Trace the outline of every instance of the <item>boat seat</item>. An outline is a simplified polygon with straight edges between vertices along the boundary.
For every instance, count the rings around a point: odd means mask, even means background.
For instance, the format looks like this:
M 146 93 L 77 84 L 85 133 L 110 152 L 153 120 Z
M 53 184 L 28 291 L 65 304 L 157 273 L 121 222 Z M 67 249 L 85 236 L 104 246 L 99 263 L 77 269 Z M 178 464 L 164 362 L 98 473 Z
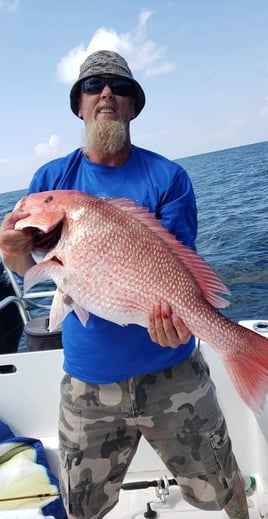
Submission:
M 57 433 L 59 398 L 59 388 L 62 375 L 63 351 L 59 350 L 27 352 L 4 355 L 0 355 L 0 417 L 11 429 L 16 436 L 32 437 L 41 440 L 47 451 L 48 460 L 52 470 L 57 471 Z

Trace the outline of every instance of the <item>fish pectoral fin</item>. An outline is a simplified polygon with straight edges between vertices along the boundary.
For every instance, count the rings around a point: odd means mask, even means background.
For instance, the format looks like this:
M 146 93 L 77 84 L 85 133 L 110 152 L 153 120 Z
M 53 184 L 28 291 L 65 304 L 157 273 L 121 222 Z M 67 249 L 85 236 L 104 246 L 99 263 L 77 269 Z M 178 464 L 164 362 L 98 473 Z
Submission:
M 51 279 L 55 282 L 62 277 L 62 272 L 63 266 L 59 262 L 52 260 L 46 260 L 35 265 L 28 270 L 25 275 L 24 280 L 24 291 L 27 292 L 31 289 L 30 288 L 39 283 L 41 283 Z

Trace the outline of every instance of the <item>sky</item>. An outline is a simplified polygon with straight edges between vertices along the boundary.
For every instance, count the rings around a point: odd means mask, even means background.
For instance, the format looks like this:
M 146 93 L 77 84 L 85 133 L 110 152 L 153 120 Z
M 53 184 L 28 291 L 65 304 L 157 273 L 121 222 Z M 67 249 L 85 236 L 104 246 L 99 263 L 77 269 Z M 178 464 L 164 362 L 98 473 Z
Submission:
M 84 124 L 70 111 L 69 98 L 70 87 L 77 80 L 80 65 L 91 52 L 102 49 L 115 50 L 125 57 L 136 80 L 140 82 L 146 94 L 146 105 L 142 112 L 131 124 L 131 135 L 133 144 L 155 151 L 173 160 L 199 154 L 268 140 L 268 0 L 0 0 L 0 184 L 0 193 L 27 188 L 33 174 L 39 166 L 80 146 Z

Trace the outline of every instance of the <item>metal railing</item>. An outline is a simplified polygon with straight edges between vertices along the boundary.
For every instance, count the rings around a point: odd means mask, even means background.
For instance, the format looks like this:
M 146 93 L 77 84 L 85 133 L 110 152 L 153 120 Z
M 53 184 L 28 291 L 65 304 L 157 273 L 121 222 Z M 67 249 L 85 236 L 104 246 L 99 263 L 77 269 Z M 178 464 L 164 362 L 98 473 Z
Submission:
M 39 301 L 35 301 L 38 299 L 47 297 L 52 298 L 55 294 L 55 290 L 48 290 L 24 293 L 15 275 L 5 264 L 2 259 L 4 268 L 14 292 L 15 296 L 9 296 L 0 301 L 0 310 L 12 303 L 16 304 L 19 310 L 22 320 L 25 326 L 32 318 L 30 310 L 36 309 L 50 311 L 50 304 L 44 304 Z

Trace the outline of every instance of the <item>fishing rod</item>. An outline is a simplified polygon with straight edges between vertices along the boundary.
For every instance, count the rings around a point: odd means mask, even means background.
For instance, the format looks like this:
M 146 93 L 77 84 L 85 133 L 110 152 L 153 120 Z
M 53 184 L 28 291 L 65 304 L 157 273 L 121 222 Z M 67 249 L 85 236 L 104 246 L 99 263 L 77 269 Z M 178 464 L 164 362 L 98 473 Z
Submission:
M 178 485 L 177 481 L 173 478 L 172 479 L 168 479 L 165 477 L 160 479 L 149 481 L 143 480 L 145 481 L 135 481 L 127 483 L 122 484 L 121 488 L 124 490 L 132 490 L 145 489 L 151 487 L 161 488 L 165 488 L 172 485 Z
M 62 494 L 59 492 L 55 493 L 43 493 L 30 495 L 24 496 L 20 496 L 5 498 L 0 498 L 0 503 L 14 501 L 28 499 L 44 499 L 52 497 L 58 497 Z
M 134 490 L 145 489 L 151 487 L 155 487 L 160 490 L 161 489 L 166 489 L 170 486 L 177 485 L 177 481 L 173 478 L 174 479 L 168 479 L 164 477 L 156 480 L 146 481 L 136 481 L 125 483 L 121 485 L 122 490 Z M 44 499 L 52 497 L 61 497 L 60 491 L 55 493 L 43 493 L 20 496 L 17 496 L 5 498 L 0 498 L 0 503 L 20 500 L 25 499 Z

